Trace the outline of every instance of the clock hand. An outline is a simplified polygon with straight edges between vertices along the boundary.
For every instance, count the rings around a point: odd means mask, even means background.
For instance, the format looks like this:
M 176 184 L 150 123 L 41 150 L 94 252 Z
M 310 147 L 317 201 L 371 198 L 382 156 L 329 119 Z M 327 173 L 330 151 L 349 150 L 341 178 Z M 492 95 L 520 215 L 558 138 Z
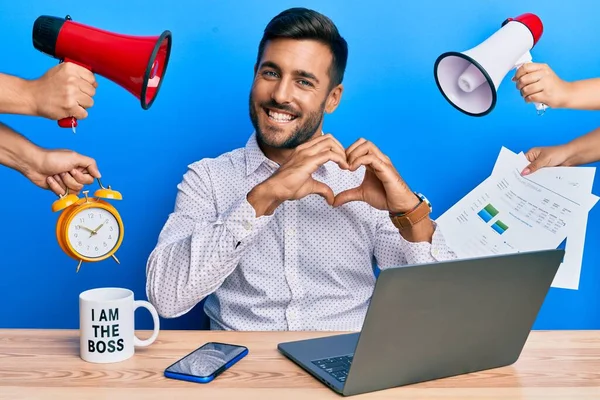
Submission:
M 82 225 L 78 225 L 78 227 L 86 230 L 90 232 L 94 233 L 94 231 L 87 227 Z
M 105 224 L 103 223 L 101 224 L 100 224 L 97 228 L 92 231 L 91 230 L 91 234 L 90 237 L 95 234 L 97 234 L 98 230 Z

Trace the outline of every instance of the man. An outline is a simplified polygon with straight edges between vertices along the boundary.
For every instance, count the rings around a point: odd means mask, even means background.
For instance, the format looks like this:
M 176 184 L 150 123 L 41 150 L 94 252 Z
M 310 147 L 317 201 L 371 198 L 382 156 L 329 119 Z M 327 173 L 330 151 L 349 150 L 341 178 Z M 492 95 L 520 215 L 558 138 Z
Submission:
M 518 69 L 513 79 L 522 96 L 526 102 L 540 102 L 554 108 L 560 108 L 586 110 L 600 110 L 600 78 L 587 79 L 570 82 L 562 80 L 547 64 L 527 63 Z M 600 161 L 600 127 L 567 143 L 555 146 L 534 147 L 525 154 L 530 163 L 523 171 L 524 176 L 544 167 L 563 166 L 575 166 Z
M 73 63 L 62 63 L 50 69 L 41 78 L 34 80 L 27 80 L 0 73 L 0 114 L 14 114 L 38 116 L 56 120 L 71 116 L 82 119 L 88 116 L 86 109 L 92 106 L 97 83 L 93 74 L 88 70 Z M 100 178 L 100 173 L 93 159 L 68 150 L 47 150 L 35 145 L 24 137 L 5 125 L 0 124 L 0 164 L 19 171 L 39 187 L 51 190 L 58 195 L 64 194 L 67 188 L 76 193 L 82 189 L 83 185 L 92 183 L 94 178 Z
M 259 47 L 254 79 L 250 95 L 250 115 L 255 131 L 244 148 L 192 164 L 180 184 L 175 209 L 169 218 L 147 263 L 147 294 L 162 316 L 175 317 L 184 314 L 206 297 L 205 310 L 211 320 L 211 328 L 241 330 L 360 330 L 375 282 L 373 263 L 383 268 L 453 258 L 440 232 L 429 218 L 429 206 L 413 193 L 394 168 L 389 158 L 370 142 L 360 139 L 346 149 L 331 135 L 322 135 L 323 114 L 333 112 L 340 102 L 343 90 L 342 81 L 347 59 L 347 46 L 334 24 L 326 17 L 312 10 L 296 8 L 279 13 L 267 26 Z M 390 214 L 399 215 L 404 228 L 399 231 L 391 221 Z

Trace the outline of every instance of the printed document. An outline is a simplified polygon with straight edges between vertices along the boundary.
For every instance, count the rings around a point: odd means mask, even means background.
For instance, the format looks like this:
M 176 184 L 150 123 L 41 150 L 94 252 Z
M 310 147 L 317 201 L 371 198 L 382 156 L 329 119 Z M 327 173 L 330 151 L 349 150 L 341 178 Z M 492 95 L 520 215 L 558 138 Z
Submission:
M 562 167 L 544 168 L 526 176 L 521 176 L 521 172 L 529 163 L 523 153 L 516 154 L 503 147 L 490 176 L 436 220 L 443 232 L 448 244 L 456 253 L 459 258 L 465 258 L 557 248 L 566 238 L 567 243 L 565 259 L 553 283 L 554 287 L 577 289 L 578 285 L 588 212 L 599 199 L 590 193 L 596 168 L 588 167 Z

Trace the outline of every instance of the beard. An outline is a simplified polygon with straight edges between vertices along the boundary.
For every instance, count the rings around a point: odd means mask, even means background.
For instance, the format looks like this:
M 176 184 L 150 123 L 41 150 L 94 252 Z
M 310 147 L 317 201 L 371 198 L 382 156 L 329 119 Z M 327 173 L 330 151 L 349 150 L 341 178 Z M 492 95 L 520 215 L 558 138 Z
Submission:
M 320 106 L 318 111 L 309 112 L 306 116 L 289 106 L 277 103 L 272 98 L 270 101 L 259 104 L 255 107 L 252 97 L 252 93 L 250 93 L 249 106 L 251 122 L 256 132 L 257 142 L 270 147 L 282 149 L 293 149 L 311 139 L 321 124 L 323 119 L 326 99 Z M 296 121 L 304 118 L 304 122 L 297 126 L 289 137 L 282 143 L 277 143 L 275 137 L 277 133 L 283 132 L 285 128 L 272 126 L 268 126 L 261 128 L 258 117 L 259 112 L 264 113 L 264 108 L 269 108 L 273 110 L 278 110 L 296 115 Z

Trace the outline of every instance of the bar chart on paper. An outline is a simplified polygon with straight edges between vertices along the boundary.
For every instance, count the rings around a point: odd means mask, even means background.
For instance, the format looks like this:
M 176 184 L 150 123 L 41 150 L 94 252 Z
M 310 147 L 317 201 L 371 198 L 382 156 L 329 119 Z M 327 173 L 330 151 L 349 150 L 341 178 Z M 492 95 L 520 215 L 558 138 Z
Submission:
M 490 203 L 488 203 L 485 207 L 478 212 L 479 217 L 486 223 L 492 220 L 498 213 L 497 209 Z
M 501 221 L 499 220 L 492 225 L 492 227 L 497 233 L 501 235 L 505 233 L 508 228 L 508 226 Z
M 482 221 L 486 223 L 491 221 L 498 216 L 499 212 L 497 208 L 490 203 L 489 203 L 480 210 L 477 214 Z M 507 225 L 499 219 L 490 224 L 490 226 L 497 234 L 502 235 L 508 229 L 508 225 Z

